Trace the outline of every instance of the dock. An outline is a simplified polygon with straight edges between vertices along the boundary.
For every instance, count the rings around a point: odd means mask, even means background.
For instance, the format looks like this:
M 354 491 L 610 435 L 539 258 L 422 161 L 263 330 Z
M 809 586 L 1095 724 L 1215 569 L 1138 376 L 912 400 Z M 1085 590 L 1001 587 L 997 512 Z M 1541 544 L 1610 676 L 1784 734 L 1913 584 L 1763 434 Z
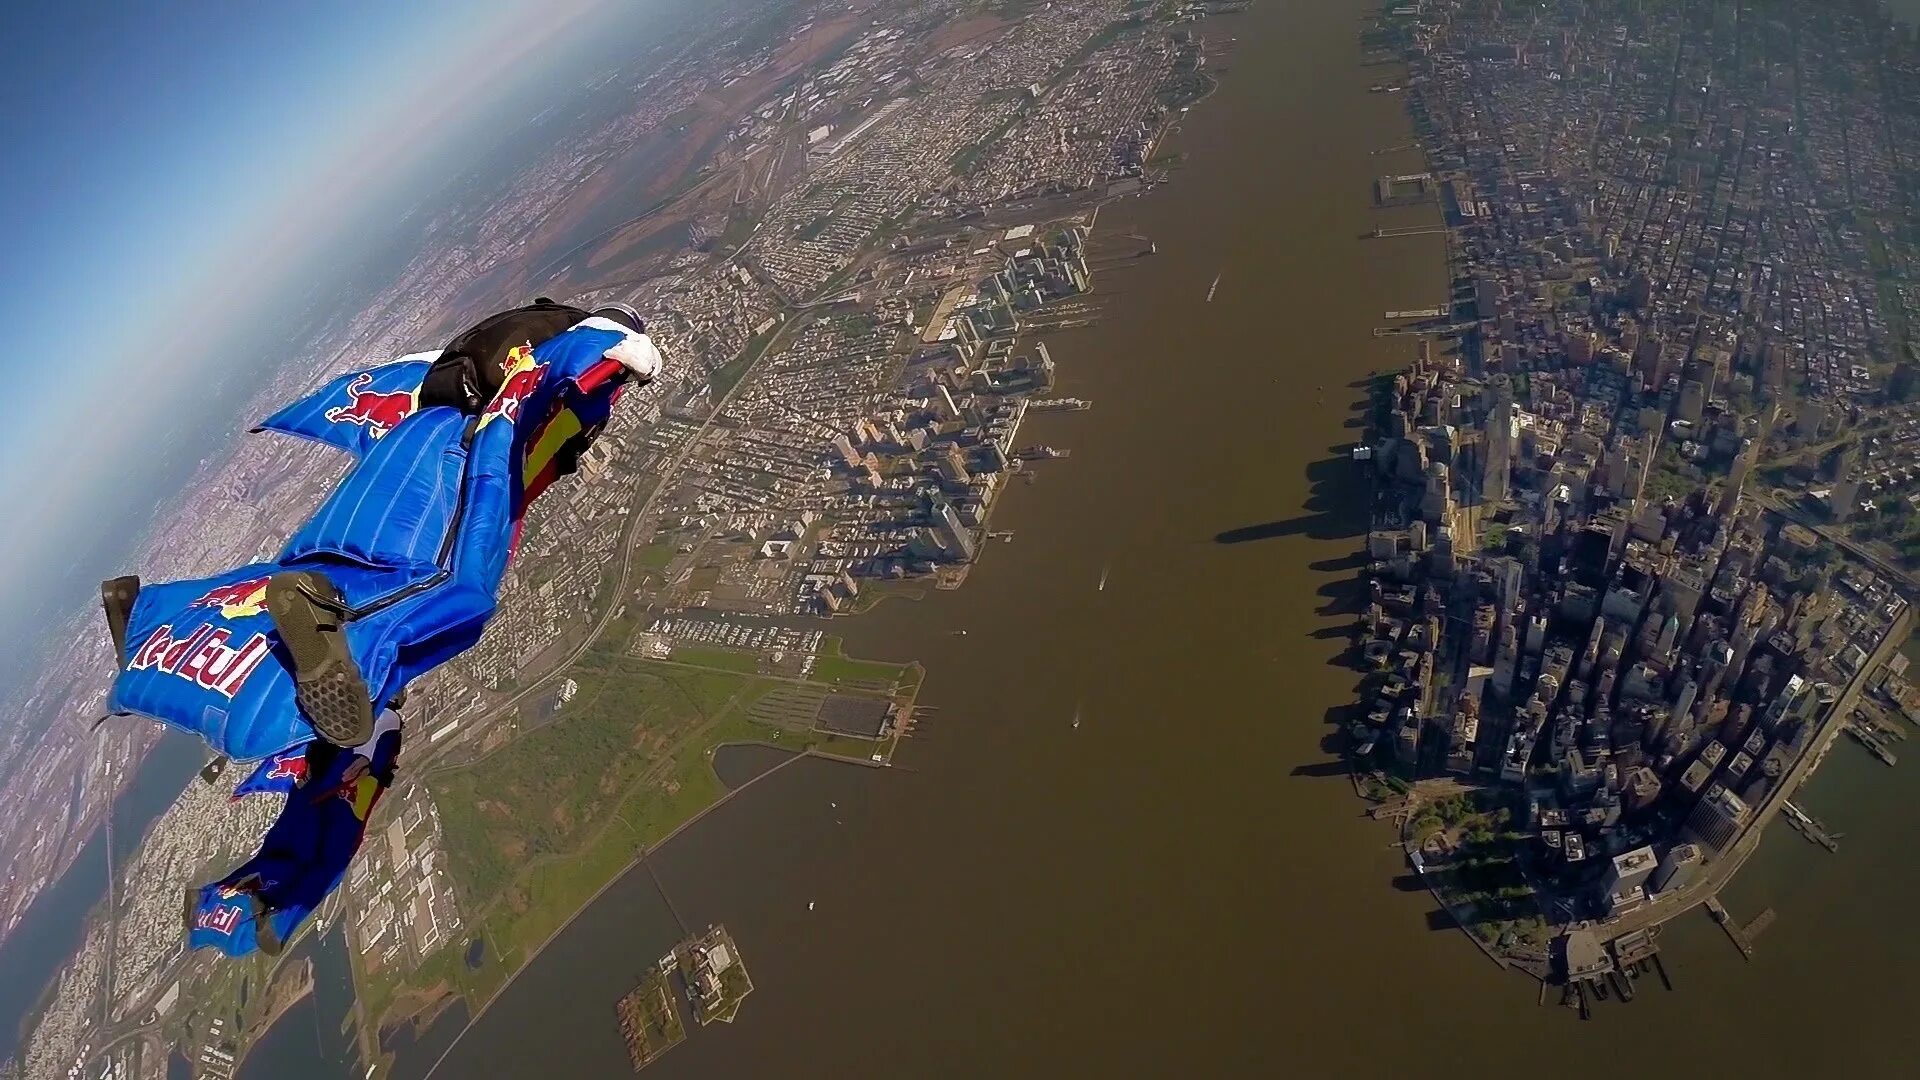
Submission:
M 1829 832 L 1820 820 L 1809 815 L 1789 799 L 1782 804 L 1783 815 L 1790 827 L 1812 842 L 1817 843 L 1830 852 L 1838 852 L 1838 836 Z
M 1470 328 L 1472 324 L 1459 324 L 1448 323 L 1403 326 L 1379 327 L 1374 328 L 1373 334 L 1376 338 L 1397 335 L 1423 336 L 1432 335 L 1448 335 L 1458 333 Z
M 1735 922 L 1719 898 L 1715 896 L 1707 900 L 1705 905 L 1713 919 L 1718 923 L 1746 959 L 1751 960 L 1753 953 L 1752 943 L 1746 931 Z
M 1432 307 L 1428 308 L 1405 310 L 1392 310 L 1385 312 L 1384 317 L 1389 320 L 1406 320 L 1439 318 L 1448 314 L 1448 309 L 1443 307 Z
M 1884 764 L 1890 766 L 1897 764 L 1897 758 L 1886 746 L 1882 738 L 1875 732 L 1850 718 L 1845 725 L 1846 732 L 1865 747 L 1870 753 Z
M 1382 227 L 1373 229 L 1366 237 L 1370 238 L 1388 238 L 1443 234 L 1448 231 L 1447 227 L 1442 225 L 1417 226 L 1386 228 Z

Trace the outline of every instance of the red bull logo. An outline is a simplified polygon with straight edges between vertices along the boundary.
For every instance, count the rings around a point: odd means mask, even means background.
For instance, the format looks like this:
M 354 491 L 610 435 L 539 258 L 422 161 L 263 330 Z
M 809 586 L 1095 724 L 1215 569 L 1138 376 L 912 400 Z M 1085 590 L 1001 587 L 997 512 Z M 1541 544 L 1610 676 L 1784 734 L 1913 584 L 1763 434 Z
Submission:
M 297 783 L 305 779 L 306 771 L 306 761 L 304 753 L 273 757 L 263 776 L 264 780 L 292 779 Z
M 153 670 L 189 681 L 199 687 L 232 699 L 271 652 L 270 640 L 265 633 L 256 633 L 239 647 L 230 646 L 231 630 L 209 624 L 199 627 L 183 638 L 174 638 L 170 624 L 157 628 L 135 652 L 128 666 L 129 671 Z
M 501 388 L 483 414 L 482 425 L 496 416 L 504 417 L 509 423 L 517 423 L 521 405 L 537 388 L 547 368 L 546 364 L 535 362 L 530 346 L 518 346 L 510 352 L 506 366 L 506 377 Z
M 412 390 L 381 392 L 368 390 L 374 378 L 367 372 L 356 376 L 346 387 L 347 404 L 327 409 L 323 415 L 328 422 L 357 424 L 370 428 L 373 437 L 378 438 L 394 428 L 417 409 L 417 392 Z
M 257 615 L 264 611 L 268 578 L 262 577 L 216 587 L 189 604 L 189 607 L 217 607 L 223 618 L 234 620 Z
M 222 935 L 231 935 L 238 924 L 243 914 L 243 907 L 232 904 L 223 904 L 210 910 L 201 912 L 197 915 L 194 925 L 196 929 L 209 930 Z M 227 890 L 222 890 L 223 896 Z

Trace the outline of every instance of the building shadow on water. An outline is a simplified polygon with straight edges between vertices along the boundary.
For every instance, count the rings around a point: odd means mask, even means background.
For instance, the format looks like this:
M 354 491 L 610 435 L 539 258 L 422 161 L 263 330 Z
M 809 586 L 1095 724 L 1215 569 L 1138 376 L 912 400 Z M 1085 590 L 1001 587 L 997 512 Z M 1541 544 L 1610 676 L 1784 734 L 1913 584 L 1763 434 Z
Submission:
M 1366 566 L 1368 561 L 1363 551 L 1357 550 L 1348 555 L 1330 559 L 1317 560 L 1308 564 L 1311 570 L 1324 573 L 1352 573 Z
M 1364 534 L 1367 524 L 1366 486 L 1362 482 L 1356 466 L 1340 447 L 1329 448 L 1336 455 L 1310 463 L 1305 471 L 1310 486 L 1308 496 L 1303 505 L 1304 513 L 1291 517 L 1228 529 L 1215 534 L 1213 542 L 1223 545 L 1237 545 L 1302 535 L 1318 540 L 1353 539 Z
M 1290 771 L 1289 775 L 1295 777 L 1323 779 L 1336 778 L 1347 779 L 1351 771 L 1347 753 L 1347 738 L 1344 720 L 1336 720 L 1336 714 L 1343 714 L 1353 706 L 1343 705 L 1327 710 L 1326 719 L 1330 729 L 1319 740 L 1319 750 L 1329 756 L 1324 760 L 1296 765 Z
M 1316 609 L 1316 614 L 1323 616 L 1350 616 L 1357 620 L 1365 608 L 1367 593 L 1366 585 L 1356 576 L 1351 575 L 1338 578 L 1315 589 L 1315 595 L 1326 601 Z M 1353 626 L 1347 626 L 1346 631 L 1351 632 Z

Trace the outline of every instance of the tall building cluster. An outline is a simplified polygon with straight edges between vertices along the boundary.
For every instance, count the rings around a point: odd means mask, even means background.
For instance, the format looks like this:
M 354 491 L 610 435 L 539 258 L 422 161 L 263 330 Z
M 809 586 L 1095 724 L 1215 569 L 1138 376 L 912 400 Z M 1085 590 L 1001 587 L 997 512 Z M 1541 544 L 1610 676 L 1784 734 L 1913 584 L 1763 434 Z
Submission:
M 1376 495 L 1362 655 L 1372 671 L 1366 709 L 1351 731 L 1362 758 L 1412 778 L 1451 774 L 1509 785 L 1526 808 L 1527 841 L 1556 880 L 1600 916 L 1629 912 L 1693 881 L 1692 867 L 1725 855 L 1780 797 L 1795 770 L 1834 729 L 1837 700 L 1866 669 L 1879 642 L 1906 624 L 1906 605 L 1890 583 L 1851 563 L 1834 567 L 1813 535 L 1741 501 L 1745 456 L 1719 488 L 1656 501 L 1643 492 L 1644 462 L 1659 447 L 1660 426 L 1644 432 L 1617 384 L 1546 382 L 1533 388 L 1531 410 L 1514 402 L 1508 379 L 1474 379 L 1428 354 L 1381 389 L 1377 438 L 1353 458 Z

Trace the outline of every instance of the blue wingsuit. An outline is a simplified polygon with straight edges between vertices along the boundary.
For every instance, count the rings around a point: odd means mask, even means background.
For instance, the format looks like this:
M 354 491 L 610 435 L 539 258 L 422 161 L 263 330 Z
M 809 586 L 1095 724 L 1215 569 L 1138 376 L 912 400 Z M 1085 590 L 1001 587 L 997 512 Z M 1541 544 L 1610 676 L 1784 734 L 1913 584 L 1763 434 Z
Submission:
M 354 467 L 275 558 L 201 579 L 146 585 L 132 608 L 109 709 L 153 718 L 201 737 L 217 751 L 242 762 L 263 758 L 310 741 L 316 734 L 296 705 L 291 663 L 264 605 L 268 577 L 285 569 L 321 570 L 352 608 L 344 632 L 377 712 L 406 684 L 475 644 L 489 619 L 528 503 L 556 477 L 567 472 L 607 419 L 629 371 L 606 354 L 626 338 L 624 329 L 594 318 L 536 345 L 512 349 L 501 388 L 478 416 L 442 404 L 420 407 L 420 389 L 430 361 L 406 360 L 340 376 L 312 395 L 277 412 L 260 427 L 329 444 L 357 457 Z

